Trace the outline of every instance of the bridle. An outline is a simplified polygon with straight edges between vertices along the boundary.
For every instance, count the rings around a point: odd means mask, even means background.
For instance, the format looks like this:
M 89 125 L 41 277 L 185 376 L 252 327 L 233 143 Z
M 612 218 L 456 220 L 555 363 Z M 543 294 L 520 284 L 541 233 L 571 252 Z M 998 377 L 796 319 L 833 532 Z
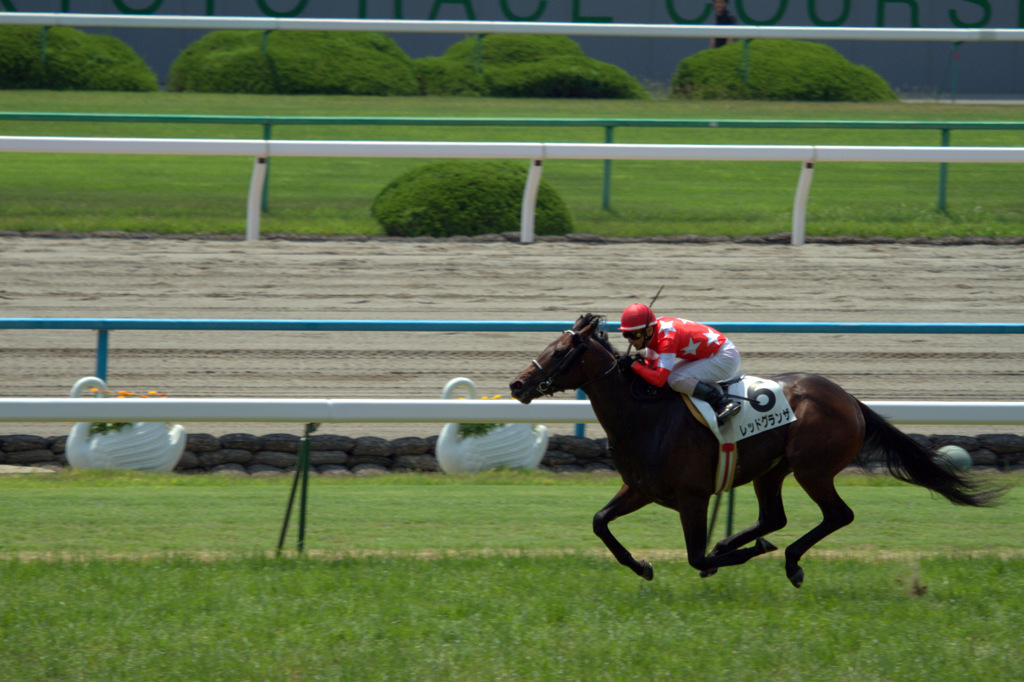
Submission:
M 570 329 L 563 331 L 573 337 L 578 339 L 578 343 L 574 343 L 572 349 L 560 358 L 557 364 L 550 373 L 539 363 L 537 359 L 533 359 L 532 363 L 544 378 L 538 385 L 538 390 L 545 395 L 553 395 L 552 385 L 553 381 L 590 348 L 587 341 L 574 330 Z M 617 365 L 613 360 L 608 370 L 576 387 L 580 389 L 611 374 L 616 369 Z

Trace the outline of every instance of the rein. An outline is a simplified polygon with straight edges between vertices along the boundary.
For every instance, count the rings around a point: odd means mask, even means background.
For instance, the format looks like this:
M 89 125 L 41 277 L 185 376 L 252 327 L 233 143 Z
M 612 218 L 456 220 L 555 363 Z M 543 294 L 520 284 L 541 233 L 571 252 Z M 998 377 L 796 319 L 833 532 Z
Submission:
M 553 395 L 552 384 L 554 379 L 559 375 L 579 357 L 589 349 L 588 343 L 580 337 L 580 344 L 576 345 L 565 355 L 559 361 L 553 370 L 549 374 L 535 358 L 531 362 L 545 378 L 537 387 L 542 394 Z M 610 375 L 617 367 L 617 363 L 613 361 L 608 369 L 601 374 L 579 385 L 575 389 L 580 390 L 593 383 Z M 568 333 L 575 337 L 579 335 L 573 330 L 567 330 L 563 333 Z

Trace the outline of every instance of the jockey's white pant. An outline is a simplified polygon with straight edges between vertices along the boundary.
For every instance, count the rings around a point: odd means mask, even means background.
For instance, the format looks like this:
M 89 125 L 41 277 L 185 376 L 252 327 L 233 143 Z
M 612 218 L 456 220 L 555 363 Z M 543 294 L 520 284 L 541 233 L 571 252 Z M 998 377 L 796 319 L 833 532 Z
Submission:
M 728 379 L 739 373 L 741 358 L 738 350 L 731 341 L 726 341 L 716 354 L 707 358 L 692 361 L 678 360 L 674 366 L 667 380 L 668 385 L 676 391 L 692 396 L 698 381 L 711 384 Z

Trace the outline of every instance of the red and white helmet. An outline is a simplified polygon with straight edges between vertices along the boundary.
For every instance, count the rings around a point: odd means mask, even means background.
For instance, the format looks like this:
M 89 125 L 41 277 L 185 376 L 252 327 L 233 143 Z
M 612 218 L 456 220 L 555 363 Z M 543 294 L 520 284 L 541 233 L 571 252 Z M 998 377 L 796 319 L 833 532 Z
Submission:
M 643 329 L 655 323 L 656 318 L 652 310 L 646 305 L 639 302 L 635 302 L 627 307 L 623 312 L 619 329 L 621 331 L 635 331 Z

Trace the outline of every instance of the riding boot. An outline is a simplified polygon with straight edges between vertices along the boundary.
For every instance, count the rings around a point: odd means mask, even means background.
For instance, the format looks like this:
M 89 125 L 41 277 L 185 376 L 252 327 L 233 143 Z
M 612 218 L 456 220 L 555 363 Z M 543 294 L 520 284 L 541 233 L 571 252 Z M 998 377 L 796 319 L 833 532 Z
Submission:
M 702 382 L 698 382 L 694 388 L 693 397 L 707 401 L 716 414 L 717 420 L 719 426 L 723 425 L 725 420 L 740 410 L 740 404 L 736 401 L 732 400 L 717 384 L 709 384 Z

